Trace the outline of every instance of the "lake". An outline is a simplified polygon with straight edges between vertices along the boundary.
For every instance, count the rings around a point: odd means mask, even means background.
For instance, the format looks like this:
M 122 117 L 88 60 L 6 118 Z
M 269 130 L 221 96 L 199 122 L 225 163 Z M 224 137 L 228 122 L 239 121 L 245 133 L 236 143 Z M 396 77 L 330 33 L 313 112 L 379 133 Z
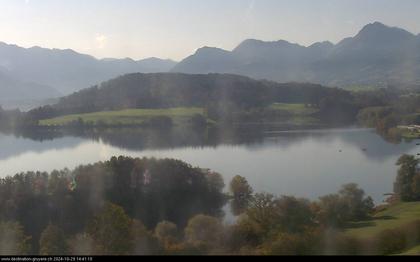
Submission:
M 209 168 L 222 174 L 227 184 L 233 176 L 238 175 L 246 177 L 255 190 L 281 195 L 293 195 L 313 199 L 326 194 L 336 192 L 342 184 L 353 182 L 358 184 L 379 204 L 384 198 L 383 194 L 391 192 L 397 169 L 395 163 L 399 156 L 405 153 L 410 154 L 420 153 L 419 140 L 397 144 L 388 143 L 370 129 L 347 128 L 339 129 L 279 132 L 273 131 L 265 132 L 257 138 L 247 139 L 232 139 L 232 133 L 229 138 L 205 143 L 190 136 L 191 143 L 188 138 L 163 138 L 155 133 L 128 136 L 115 134 L 114 139 L 108 135 L 96 137 L 90 136 L 63 136 L 55 138 L 35 140 L 11 135 L 0 134 L 0 177 L 31 170 L 48 171 L 65 168 L 73 168 L 78 165 L 107 160 L 113 156 L 122 155 L 138 157 L 176 158 L 187 162 L 194 166 Z

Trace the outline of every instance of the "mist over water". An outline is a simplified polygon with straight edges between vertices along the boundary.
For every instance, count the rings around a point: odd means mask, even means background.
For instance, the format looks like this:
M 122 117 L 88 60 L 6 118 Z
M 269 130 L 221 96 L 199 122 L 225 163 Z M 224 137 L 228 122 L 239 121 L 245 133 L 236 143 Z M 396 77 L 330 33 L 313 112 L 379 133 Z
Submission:
M 279 132 L 269 132 L 259 141 L 223 142 L 213 145 L 200 145 L 185 143 L 180 145 L 155 147 L 153 143 L 140 147 L 128 147 L 115 141 L 108 143 L 101 139 L 94 139 L 75 137 L 64 137 L 51 140 L 38 141 L 6 135 L 0 135 L 0 176 L 3 177 L 26 171 L 51 171 L 55 169 L 73 168 L 79 165 L 108 160 L 113 156 L 121 155 L 139 157 L 173 158 L 182 160 L 194 166 L 211 169 L 222 174 L 226 185 L 234 175 L 244 176 L 258 193 L 262 191 L 280 195 L 293 195 L 313 199 L 337 191 L 342 184 L 353 182 L 359 184 L 367 194 L 372 196 L 377 204 L 384 200 L 383 194 L 392 192 L 392 186 L 396 176 L 397 167 L 395 164 L 398 157 L 405 153 L 415 155 L 419 152 L 418 140 L 396 144 L 388 143 L 373 131 L 368 129 L 350 129 L 343 129 Z

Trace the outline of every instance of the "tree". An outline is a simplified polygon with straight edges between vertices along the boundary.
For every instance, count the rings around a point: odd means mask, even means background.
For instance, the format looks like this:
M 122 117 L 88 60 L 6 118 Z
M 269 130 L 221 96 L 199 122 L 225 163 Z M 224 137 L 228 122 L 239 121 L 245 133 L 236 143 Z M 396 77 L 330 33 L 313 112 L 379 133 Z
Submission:
M 274 195 L 270 194 L 262 193 L 257 193 L 251 202 L 249 207 L 245 212 L 247 223 L 252 227 L 254 227 L 254 231 L 261 232 L 261 235 L 266 235 L 270 231 L 271 231 L 276 224 L 277 217 L 276 210 L 276 204 Z
M 389 129 L 398 125 L 399 121 L 399 117 L 395 114 L 393 113 L 379 120 L 376 127 L 377 131 L 382 134 L 387 134 Z
M 301 234 L 280 233 L 271 241 L 269 241 L 263 245 L 262 252 L 267 255 L 313 255 L 315 251 L 316 244 L 315 240 L 320 238 L 320 236 L 315 234 L 312 232 L 306 232 Z
M 171 117 L 165 116 L 156 116 L 152 117 L 145 122 L 148 127 L 160 129 L 171 129 L 173 126 L 173 121 Z
M 245 211 L 253 197 L 253 191 L 252 187 L 248 184 L 248 182 L 245 177 L 240 176 L 236 176 L 231 180 L 230 185 L 230 191 L 231 193 L 233 198 L 231 202 L 231 208 L 234 215 L 239 215 Z
M 311 209 L 311 204 L 308 200 L 304 199 L 298 199 L 294 197 L 290 196 L 282 196 L 276 200 L 276 212 L 278 216 L 277 223 L 279 228 L 282 232 L 295 233 L 300 233 L 304 232 L 307 228 L 315 225 L 315 216 Z
M 69 240 L 69 252 L 71 255 L 86 256 L 95 255 L 94 245 L 94 241 L 90 235 L 86 233 L 79 233 Z
M 258 193 L 252 200 L 249 207 L 246 211 L 244 218 L 239 221 L 242 228 L 247 228 L 248 236 L 254 235 L 254 237 L 260 241 L 270 238 L 273 234 L 278 234 L 279 232 L 296 233 L 304 232 L 306 229 L 315 225 L 315 215 L 312 210 L 310 201 L 303 199 L 298 199 L 294 197 L 284 196 L 277 198 L 269 194 L 262 194 Z
M 420 198 L 420 172 L 417 172 L 415 176 L 414 175 L 413 180 L 411 188 L 412 189 L 413 195 L 416 200 L 419 200 Z
M 207 169 L 203 169 L 199 170 L 205 175 L 206 190 L 202 192 L 202 197 L 206 199 L 211 199 L 213 203 L 212 204 L 213 207 L 209 207 L 207 214 L 214 216 L 220 217 L 224 215 L 223 210 L 220 209 L 220 207 L 225 205 L 227 201 L 227 194 L 222 193 L 225 187 L 223 176 L 220 174 Z
M 396 180 L 394 184 L 394 193 L 403 201 L 415 201 L 420 199 L 420 197 L 416 175 L 416 169 L 420 162 L 420 160 L 411 155 L 402 155 L 398 160 L 396 164 L 400 166 L 398 172 Z
M 336 226 L 341 227 L 346 223 L 352 221 L 359 221 L 367 218 L 374 208 L 374 204 L 371 197 L 364 197 L 365 194 L 363 190 L 358 188 L 357 184 L 349 184 L 343 185 L 338 194 L 332 194 L 321 197 L 319 202 L 317 203 L 318 207 L 318 220 L 324 225 L 336 227 Z
M 195 114 L 191 117 L 190 122 L 191 124 L 193 129 L 199 131 L 205 129 L 207 126 L 207 119 L 201 114 Z
M 131 235 L 126 237 L 131 238 L 133 248 L 131 252 L 132 255 L 149 255 L 158 254 L 161 249 L 158 241 L 146 228 L 141 221 L 137 220 L 133 220 L 131 227 Z
M 185 229 L 185 238 L 187 243 L 195 247 L 198 247 L 204 250 L 210 250 L 220 245 L 222 239 L 223 233 L 223 226 L 219 219 L 214 217 L 203 215 L 197 215 L 190 219 L 186 228 Z
M 22 227 L 19 223 L 15 222 L 0 222 L 0 255 L 4 256 L 19 255 L 27 255 L 31 252 L 31 247 L 30 243 L 31 237 L 25 235 Z
M 178 229 L 177 225 L 171 222 L 167 221 L 163 221 L 159 223 L 158 223 L 155 229 L 154 233 L 157 238 L 160 242 L 164 244 L 165 248 L 167 248 L 174 244 L 178 242 Z
M 130 253 L 132 249 L 132 242 L 130 237 L 131 229 L 131 219 L 126 214 L 122 208 L 114 204 L 107 202 L 102 209 L 92 220 L 88 225 L 87 232 L 93 238 L 95 245 L 95 249 L 100 253 L 104 255 L 126 255 Z
M 54 225 L 50 224 L 49 224 L 42 233 L 40 239 L 39 243 L 40 247 L 40 252 L 39 250 L 40 255 L 66 255 L 68 251 L 68 247 L 67 245 L 65 236 L 63 231 L 58 227 Z
M 317 217 L 321 224 L 334 227 L 340 227 L 344 225 L 348 217 L 347 212 L 347 208 L 344 202 L 340 198 L 339 194 L 330 194 L 325 196 L 320 197 L 318 205 L 318 212 Z
M 240 250 L 244 247 L 261 247 L 260 252 L 272 254 L 286 254 L 284 248 L 280 250 L 280 246 L 285 246 L 286 242 L 295 248 L 289 252 L 303 253 L 304 246 L 300 248 L 301 242 L 303 246 L 306 239 L 307 233 L 312 231 L 316 226 L 315 214 L 312 209 L 311 202 L 305 199 L 300 199 L 289 196 L 275 197 L 271 194 L 257 193 L 253 198 L 244 215 L 240 217 L 236 225 L 230 227 L 230 232 L 228 240 L 229 247 L 233 250 Z
M 348 209 L 348 220 L 362 220 L 367 218 L 373 209 L 374 207 L 373 199 L 370 197 L 364 198 L 365 193 L 362 189 L 358 188 L 358 184 L 351 183 L 342 186 L 341 190 L 339 192 L 340 196 Z

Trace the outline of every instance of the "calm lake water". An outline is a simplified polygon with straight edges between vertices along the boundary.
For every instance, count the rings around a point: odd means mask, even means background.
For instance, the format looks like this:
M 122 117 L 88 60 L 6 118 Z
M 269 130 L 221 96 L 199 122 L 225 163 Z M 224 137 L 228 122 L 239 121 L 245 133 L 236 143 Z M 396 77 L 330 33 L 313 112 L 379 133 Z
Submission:
M 292 195 L 313 199 L 326 194 L 336 192 L 342 184 L 353 182 L 358 184 L 379 203 L 384 199 L 383 194 L 391 192 L 397 169 L 395 163 L 399 156 L 405 153 L 412 154 L 420 153 L 419 140 L 397 144 L 388 143 L 370 129 L 333 129 L 329 130 L 278 132 L 267 132 L 259 139 L 248 141 L 243 139 L 239 142 L 222 142 L 209 145 L 183 143 L 157 146 L 142 142 L 140 147 L 136 138 L 128 138 L 123 141 L 98 138 L 89 138 L 65 136 L 60 138 L 41 141 L 0 134 L 0 177 L 31 170 L 48 171 L 65 168 L 73 168 L 78 165 L 107 160 L 112 156 L 121 155 L 140 157 L 174 158 L 183 160 L 194 166 L 209 168 L 222 174 L 227 184 L 234 175 L 244 175 L 256 191 L 263 191 L 281 195 Z

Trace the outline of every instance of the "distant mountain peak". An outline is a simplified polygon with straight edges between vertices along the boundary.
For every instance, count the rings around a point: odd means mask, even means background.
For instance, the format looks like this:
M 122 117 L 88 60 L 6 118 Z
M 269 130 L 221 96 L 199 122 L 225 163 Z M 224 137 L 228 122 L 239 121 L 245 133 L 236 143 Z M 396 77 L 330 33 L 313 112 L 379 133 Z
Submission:
M 391 27 L 384 24 L 380 22 L 376 22 L 365 25 L 356 36 L 355 38 L 362 39 L 375 40 L 377 41 L 391 39 L 395 40 L 400 39 L 408 39 L 414 37 L 415 35 L 403 29 L 396 27 Z
M 23 48 L 14 44 L 10 44 L 5 42 L 1 42 L 0 40 L 0 47 L 5 48 L 21 49 Z
M 272 48 L 293 47 L 302 47 L 300 45 L 283 40 L 271 41 L 266 41 L 254 39 L 247 39 L 243 41 L 232 51 L 234 52 L 238 52 L 243 51 L 247 52 L 253 49 L 258 48 L 264 47 L 267 48 Z
M 171 59 L 162 59 L 155 57 L 149 57 L 147 58 L 141 59 L 138 61 L 155 61 L 153 62 L 162 61 L 167 61 Z
M 255 43 L 260 43 L 264 42 L 262 40 L 250 38 L 251 39 L 246 39 L 241 42 L 240 44 Z
M 334 46 L 334 44 L 329 41 L 322 41 L 324 42 L 319 42 L 313 43 L 313 44 L 308 47 L 310 48 L 333 48 Z
M 219 48 L 215 47 L 205 46 L 196 50 L 195 54 L 207 54 L 228 53 L 229 51 Z
M 378 21 L 375 21 L 375 22 L 368 24 L 365 26 L 370 26 L 381 27 L 385 27 L 390 28 L 390 27 Z
M 209 46 L 204 46 L 202 47 L 197 49 L 197 51 L 201 51 L 216 50 L 223 50 L 220 48 Z
M 265 41 L 257 39 L 254 39 L 250 38 L 252 39 L 247 39 L 241 42 L 238 46 L 255 45 L 271 44 L 284 43 L 288 43 L 288 42 L 283 40 L 273 41 Z
M 366 25 L 360 30 L 359 34 L 375 33 L 381 31 L 387 31 L 393 29 L 390 27 L 385 25 L 385 24 L 378 22 L 374 22 Z

